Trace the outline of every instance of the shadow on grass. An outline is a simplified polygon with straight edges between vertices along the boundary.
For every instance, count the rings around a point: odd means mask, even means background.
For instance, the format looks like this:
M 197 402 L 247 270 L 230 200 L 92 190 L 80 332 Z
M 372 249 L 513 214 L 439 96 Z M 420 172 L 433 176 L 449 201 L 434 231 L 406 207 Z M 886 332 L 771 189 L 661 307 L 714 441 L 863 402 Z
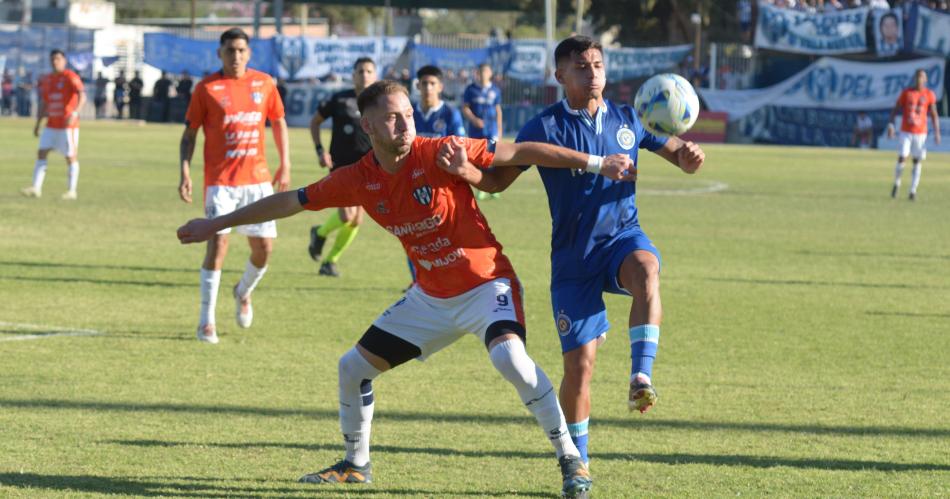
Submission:
M 284 487 L 260 487 L 240 485 L 213 485 L 214 481 L 229 483 L 249 481 L 245 479 L 223 478 L 161 477 L 107 477 L 87 475 L 65 475 L 0 472 L 0 484 L 7 487 L 108 494 L 124 494 L 142 497 L 227 497 L 247 499 L 271 495 L 280 497 L 297 496 L 339 496 L 344 492 L 347 496 L 410 495 L 436 497 L 444 496 L 537 497 L 551 497 L 555 494 L 538 491 L 517 492 L 509 491 L 464 491 L 430 490 L 381 487 L 377 484 L 347 487 L 331 485 L 296 484 Z M 249 480 L 256 483 L 262 480 Z
M 866 315 L 879 316 L 908 317 L 921 318 L 950 318 L 950 313 L 920 313 L 910 312 L 888 311 L 867 311 Z
M 84 284 L 153 287 L 198 289 L 198 285 L 192 282 L 186 283 L 151 281 L 69 277 L 19 276 L 6 276 L 0 275 L 0 280 L 35 282 L 77 283 Z M 398 287 L 372 287 L 362 286 L 349 288 L 341 286 L 290 286 L 268 285 L 267 290 L 303 292 L 326 292 L 336 294 L 358 294 L 363 295 L 368 292 L 394 292 L 400 295 Z M 389 301 L 380 301 L 379 305 L 380 311 L 389 305 Z M 192 272 L 197 275 L 197 271 Z
M 694 465 L 735 466 L 761 468 L 786 467 L 808 469 L 835 470 L 865 470 L 898 472 L 919 471 L 950 471 L 950 464 L 914 463 L 900 463 L 839 459 L 819 459 L 745 455 L 688 454 L 683 453 L 665 454 L 635 453 L 597 453 L 592 457 L 596 460 L 635 461 L 674 465 Z M 471 458 L 532 459 L 553 459 L 552 453 L 500 450 L 468 450 L 428 447 L 414 447 L 387 445 L 373 445 L 373 452 L 430 456 L 451 456 Z M 342 446 L 335 444 L 305 444 L 277 442 L 219 443 L 196 443 L 154 440 L 117 440 L 103 442 L 117 445 L 145 447 L 180 447 L 194 446 L 239 449 L 273 448 L 310 451 L 342 451 Z
M 950 260 L 950 254 L 942 254 L 930 253 L 926 254 L 914 253 L 873 252 L 868 251 L 864 252 L 859 251 L 855 252 L 841 252 L 827 251 L 801 250 L 794 253 L 809 256 L 848 257 L 868 257 L 879 258 L 883 257 L 892 258 L 925 259 Z
M 930 428 L 871 426 L 827 426 L 802 424 L 654 419 L 648 417 L 635 420 L 627 418 L 597 418 L 596 425 L 636 429 L 665 429 L 706 431 L 713 430 L 792 433 L 857 436 L 891 436 L 937 438 L 950 437 L 950 428 Z M 335 410 L 320 410 L 297 408 L 264 407 L 160 402 L 156 403 L 118 402 L 48 399 L 0 399 L 0 408 L 9 409 L 14 408 L 97 411 L 104 412 L 141 412 L 207 414 L 274 417 L 299 416 L 322 420 L 337 421 L 339 413 Z M 407 421 L 433 423 L 498 424 L 533 424 L 529 415 L 470 414 L 466 413 L 435 413 L 380 410 L 374 419 L 378 421 Z
M 149 266 L 127 265 L 117 265 L 55 262 L 29 261 L 0 261 L 0 266 L 40 268 L 88 269 L 111 270 L 139 271 L 144 272 L 156 272 L 177 273 L 192 274 L 196 273 L 196 268 L 180 268 Z M 222 270 L 222 273 L 240 274 L 239 270 Z
M 701 277 L 700 280 L 719 282 L 749 284 L 775 285 L 786 286 L 816 286 L 839 287 L 867 288 L 884 289 L 946 289 L 946 286 L 936 286 L 900 283 L 841 282 L 812 280 L 802 279 L 769 279 L 755 278 Z

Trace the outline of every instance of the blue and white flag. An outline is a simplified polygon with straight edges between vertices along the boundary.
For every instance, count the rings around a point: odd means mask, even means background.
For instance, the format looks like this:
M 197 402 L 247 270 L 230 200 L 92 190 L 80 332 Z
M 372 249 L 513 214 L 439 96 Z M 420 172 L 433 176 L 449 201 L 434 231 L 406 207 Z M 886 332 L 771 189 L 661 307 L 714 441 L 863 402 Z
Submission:
M 755 47 L 785 52 L 822 55 L 867 52 L 866 26 L 870 9 L 866 7 L 821 13 L 811 13 L 776 7 L 760 2 L 754 43 Z
M 145 33 L 144 38 L 144 62 L 161 70 L 173 73 L 180 73 L 187 71 L 193 75 L 199 75 L 216 71 L 221 69 L 222 65 L 217 52 L 220 45 L 218 41 L 204 40 L 196 40 L 167 33 Z M 275 71 L 274 64 L 273 44 L 271 39 L 250 39 L 251 57 L 248 67 L 274 75 Z
M 276 72 L 279 77 L 295 80 L 313 78 L 323 78 L 332 74 L 350 81 L 355 61 L 362 57 L 371 57 L 375 63 L 378 75 L 383 76 L 401 55 L 407 44 L 407 37 L 356 37 L 334 38 L 292 37 L 279 36 L 274 38 L 274 53 L 277 61 Z
M 928 74 L 928 87 L 940 94 L 943 89 L 945 60 L 941 58 L 930 58 L 888 63 L 860 62 L 824 57 L 785 81 L 764 89 L 740 90 L 698 90 L 711 111 L 728 112 L 731 120 L 740 119 L 761 108 L 769 106 L 842 110 L 868 110 L 889 109 L 893 107 L 901 91 L 912 84 L 914 72 L 921 67 Z
M 409 47 L 411 58 L 410 69 L 413 74 L 420 68 L 427 65 L 435 65 L 444 71 L 449 70 L 456 72 L 463 70 L 473 71 L 479 64 L 488 63 L 492 68 L 493 72 L 501 74 L 506 72 L 512 60 L 512 43 L 494 44 L 484 48 L 466 49 L 451 49 L 422 44 L 411 43 Z M 542 58 L 541 65 L 541 75 L 543 75 L 544 63 Z
M 916 52 L 930 54 L 934 54 L 950 58 L 950 13 L 941 12 L 930 9 L 919 4 L 914 4 L 911 13 L 908 25 L 908 38 L 911 42 L 911 49 Z
M 903 34 L 902 9 L 876 9 L 872 11 L 873 18 L 872 31 L 874 35 L 875 50 L 878 56 L 893 56 L 899 53 L 903 49 L 904 41 Z
M 693 49 L 693 45 L 678 45 L 665 47 L 637 47 L 613 49 L 606 49 L 605 60 L 608 81 L 641 78 L 672 69 L 679 65 Z

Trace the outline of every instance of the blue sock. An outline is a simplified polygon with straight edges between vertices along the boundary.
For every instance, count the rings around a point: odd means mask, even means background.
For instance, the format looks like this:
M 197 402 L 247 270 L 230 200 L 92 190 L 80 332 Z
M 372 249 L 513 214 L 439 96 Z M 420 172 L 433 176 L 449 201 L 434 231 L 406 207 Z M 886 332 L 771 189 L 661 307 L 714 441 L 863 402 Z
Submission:
M 581 459 L 587 464 L 589 464 L 588 449 L 588 434 L 589 418 L 588 418 L 576 423 L 568 423 L 567 426 L 569 433 L 573 442 L 579 451 Z
M 657 352 L 660 329 L 658 325 L 653 325 L 648 324 L 632 327 L 629 332 L 631 344 L 631 356 L 632 360 L 631 375 L 634 376 L 638 373 L 642 373 L 652 378 L 652 368 Z

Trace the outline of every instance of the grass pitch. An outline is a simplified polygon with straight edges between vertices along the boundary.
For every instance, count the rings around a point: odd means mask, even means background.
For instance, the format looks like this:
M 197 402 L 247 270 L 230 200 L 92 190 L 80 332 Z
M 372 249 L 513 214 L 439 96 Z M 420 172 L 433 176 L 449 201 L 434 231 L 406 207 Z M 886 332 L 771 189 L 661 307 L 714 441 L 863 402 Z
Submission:
M 37 141 L 31 134 L 32 122 L 5 118 L 0 127 L 0 496 L 337 497 L 556 497 L 560 478 L 551 448 L 511 388 L 493 371 L 482 346 L 469 337 L 424 363 L 410 363 L 378 379 L 372 455 L 376 483 L 363 487 L 321 487 L 295 483 L 297 476 L 331 464 L 343 455 L 337 420 L 336 360 L 409 282 L 403 255 L 396 240 L 369 222 L 341 262 L 342 279 L 321 278 L 306 253 L 307 229 L 328 214 L 302 214 L 281 223 L 270 270 L 255 294 L 255 325 L 248 331 L 234 326 L 230 287 L 239 279 L 248 251 L 241 237 L 233 236 L 217 306 L 220 346 L 200 345 L 194 338 L 198 309 L 198 270 L 204 246 L 179 246 L 173 231 L 203 210 L 177 200 L 179 126 L 84 123 L 78 203 L 58 200 L 65 187 L 65 161 L 52 155 L 43 199 L 23 199 L 16 190 L 29 183 Z M 613 327 L 594 378 L 591 447 L 595 497 L 666 496 L 950 496 L 950 156 L 935 153 L 926 161 L 918 202 L 888 198 L 895 155 L 889 152 L 709 145 L 703 172 L 687 177 L 646 152 L 642 157 L 639 203 L 642 225 L 663 253 L 663 337 L 654 375 L 661 401 L 647 416 L 627 413 L 626 298 L 608 296 Z M 560 354 L 548 300 L 550 219 L 538 174 L 529 171 L 500 200 L 484 203 L 483 209 L 525 285 L 529 351 L 555 382 L 561 378 Z M 293 184 L 302 185 L 322 176 L 305 130 L 292 130 Z M 201 186 L 200 143 L 192 178 Z

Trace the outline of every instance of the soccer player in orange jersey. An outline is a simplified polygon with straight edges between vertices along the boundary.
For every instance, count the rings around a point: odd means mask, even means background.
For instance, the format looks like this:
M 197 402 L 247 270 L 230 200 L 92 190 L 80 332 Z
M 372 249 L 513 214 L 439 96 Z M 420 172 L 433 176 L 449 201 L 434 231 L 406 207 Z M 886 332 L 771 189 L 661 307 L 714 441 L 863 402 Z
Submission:
M 237 27 L 221 34 L 218 54 L 223 66 L 220 71 L 205 78 L 195 88 L 186 116 L 186 127 L 181 140 L 180 151 L 181 174 L 179 192 L 181 200 L 192 203 L 192 182 L 190 176 L 190 165 L 199 128 L 204 128 L 204 204 L 207 218 L 216 218 L 273 194 L 274 190 L 285 191 L 290 183 L 289 143 L 283 105 L 270 75 L 246 68 L 251 52 L 248 35 Z M 235 229 L 248 237 L 251 255 L 242 278 L 233 288 L 238 326 L 244 328 L 250 327 L 253 317 L 250 294 L 264 275 L 276 232 L 274 220 L 262 220 L 252 224 L 242 224 Z M 206 255 L 201 270 L 201 306 L 197 336 L 200 341 L 216 344 L 215 308 L 222 264 L 227 252 L 229 228 L 222 228 L 208 240 Z M 270 120 L 280 160 L 273 183 L 266 163 L 264 141 L 266 120 Z
M 302 477 L 301 481 L 315 483 L 337 482 L 364 483 L 371 481 L 369 439 L 374 403 L 371 381 L 385 371 L 415 358 L 421 361 L 467 334 L 476 335 L 486 346 L 491 363 L 514 388 L 554 446 L 562 470 L 562 491 L 565 497 L 586 497 L 591 485 L 590 476 L 571 439 L 551 381 L 526 353 L 522 292 L 516 274 L 476 204 L 469 184 L 451 171 L 467 161 L 480 167 L 541 163 L 563 168 L 585 169 L 618 179 L 633 179 L 634 165 L 627 155 L 595 156 L 552 145 L 530 142 L 515 144 L 495 143 L 492 139 L 428 138 L 416 137 L 412 108 L 406 88 L 394 81 L 382 80 L 366 88 L 358 98 L 362 128 L 369 136 L 374 148 L 357 163 L 334 171 L 320 181 L 294 192 L 280 193 L 219 218 L 191 220 L 177 231 L 182 243 L 204 241 L 224 228 L 290 216 L 301 211 L 360 205 L 372 219 L 398 238 L 417 269 L 417 282 L 379 317 L 355 345 L 339 361 L 340 422 L 346 449 L 345 459 L 325 469 Z
M 65 53 L 57 49 L 50 52 L 50 61 L 53 72 L 41 78 L 39 83 L 40 97 L 40 105 L 34 130 L 34 136 L 40 136 L 37 158 L 34 169 L 32 185 L 21 190 L 22 194 L 28 197 L 41 197 L 47 166 L 47 157 L 50 151 L 55 149 L 65 157 L 68 165 L 67 190 L 61 197 L 66 200 L 77 200 L 77 186 L 79 173 L 78 152 L 79 130 L 79 111 L 86 102 L 83 84 L 79 76 L 68 68 Z M 40 125 L 44 117 L 48 118 L 46 125 L 40 134 Z
M 927 121 L 928 115 L 932 120 L 934 127 L 934 138 L 935 144 L 939 145 L 941 141 L 941 135 L 935 95 L 927 86 L 927 73 L 922 69 L 918 69 L 915 73 L 915 86 L 904 89 L 900 95 L 889 117 L 888 136 L 892 139 L 895 135 L 894 118 L 898 113 L 902 113 L 901 129 L 898 150 L 898 158 L 895 170 L 895 179 L 891 193 L 891 198 L 896 198 L 901 182 L 901 178 L 906 159 L 910 154 L 913 158 L 912 182 L 909 193 L 909 200 L 915 201 L 921 173 L 921 162 L 926 156 L 926 142 L 928 131 Z

